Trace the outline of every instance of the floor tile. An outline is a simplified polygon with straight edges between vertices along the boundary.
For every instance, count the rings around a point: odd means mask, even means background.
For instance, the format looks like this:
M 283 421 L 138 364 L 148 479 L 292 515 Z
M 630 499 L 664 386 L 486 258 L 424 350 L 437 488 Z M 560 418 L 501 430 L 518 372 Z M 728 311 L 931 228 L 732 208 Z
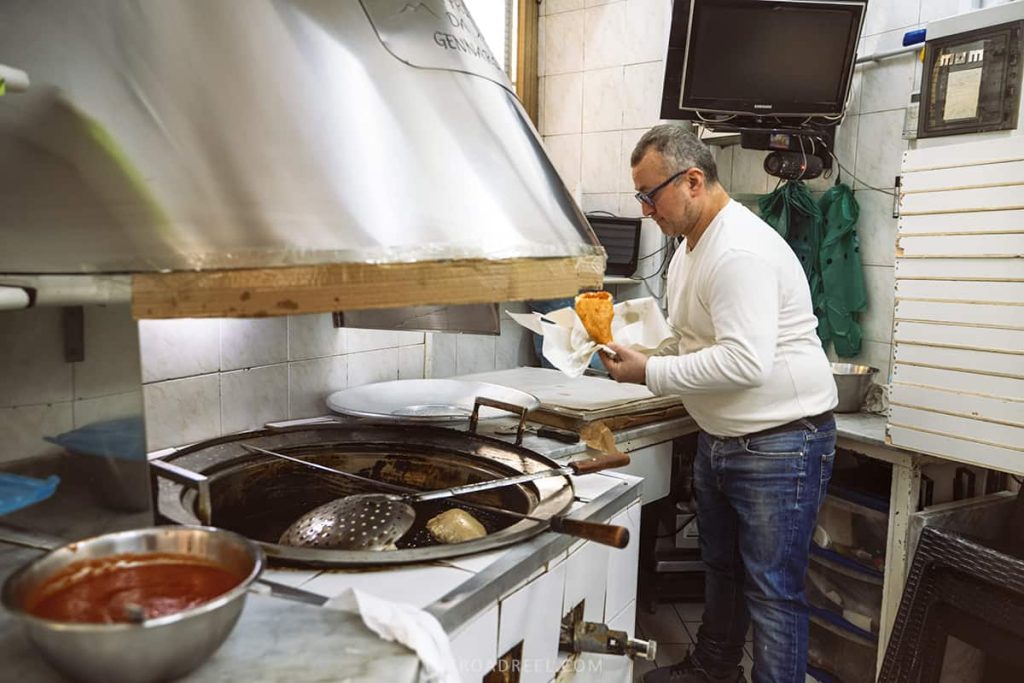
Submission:
M 741 665 L 743 669 L 746 680 L 751 680 L 752 676 L 752 672 L 753 664 L 752 659 L 745 654 L 741 661 Z
M 687 623 L 693 623 L 698 624 L 701 622 L 704 609 L 703 603 L 697 602 L 679 602 L 674 604 L 676 610 L 682 620 Z
M 642 683 L 643 676 L 647 673 L 654 670 L 657 665 L 653 662 L 645 660 L 634 660 L 633 679 L 634 683 Z
M 688 644 L 690 640 L 688 633 L 671 604 L 657 604 L 657 611 L 653 615 L 645 610 L 639 610 L 637 620 L 647 639 L 652 639 L 658 642 L 660 648 L 662 643 Z
M 662 645 L 659 643 L 656 654 L 656 662 L 658 667 L 674 664 L 682 660 L 688 652 L 689 646 L 684 644 L 668 644 Z

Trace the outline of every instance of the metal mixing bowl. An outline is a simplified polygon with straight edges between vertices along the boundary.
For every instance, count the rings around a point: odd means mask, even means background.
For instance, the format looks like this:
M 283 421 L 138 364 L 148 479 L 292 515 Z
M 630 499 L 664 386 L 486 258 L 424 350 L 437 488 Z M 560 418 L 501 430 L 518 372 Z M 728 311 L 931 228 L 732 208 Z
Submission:
M 216 651 L 232 630 L 242 610 L 248 587 L 264 569 L 263 552 L 256 544 L 233 532 L 209 527 L 164 526 L 138 529 L 108 534 L 68 544 L 28 563 L 8 578 L 0 594 L 3 606 L 20 621 L 29 639 L 49 663 L 72 679 L 101 683 L 142 683 L 175 679 L 194 669 Z M 117 555 L 167 553 L 192 556 L 216 563 L 244 578 L 236 587 L 211 601 L 194 608 L 139 623 L 98 624 L 61 622 L 39 618 L 24 610 L 25 600 L 50 578 L 71 564 L 87 560 L 97 560 Z
M 873 367 L 847 363 L 831 363 L 833 375 L 838 391 L 838 405 L 834 412 L 843 413 L 856 412 L 860 410 L 876 373 L 878 369 Z

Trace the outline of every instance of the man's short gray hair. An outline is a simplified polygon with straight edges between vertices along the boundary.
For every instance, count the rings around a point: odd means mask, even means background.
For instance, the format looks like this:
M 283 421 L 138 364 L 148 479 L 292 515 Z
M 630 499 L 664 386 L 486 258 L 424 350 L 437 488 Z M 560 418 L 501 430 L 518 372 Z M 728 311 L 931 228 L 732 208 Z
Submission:
M 699 168 L 703 173 L 707 183 L 713 185 L 718 183 L 717 167 L 709 149 L 699 138 L 683 126 L 676 124 L 663 124 L 654 127 L 645 133 L 637 143 L 632 153 L 630 162 L 632 167 L 638 165 L 649 149 L 653 149 L 662 155 L 668 167 L 665 171 L 673 173 L 693 167 Z

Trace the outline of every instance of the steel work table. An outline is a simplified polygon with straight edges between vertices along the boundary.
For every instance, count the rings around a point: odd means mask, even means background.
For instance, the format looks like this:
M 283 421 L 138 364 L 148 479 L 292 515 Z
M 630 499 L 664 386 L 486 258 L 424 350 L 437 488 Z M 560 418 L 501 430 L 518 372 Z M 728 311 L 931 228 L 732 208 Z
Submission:
M 855 412 L 855 414 L 837 414 L 837 446 L 892 464 L 892 475 L 882 601 L 880 618 L 876 670 L 880 670 L 886 647 L 895 619 L 908 573 L 912 549 L 910 545 L 910 518 L 917 510 L 921 483 L 922 465 L 942 460 L 892 445 L 886 442 L 886 416 Z
M 856 452 L 892 465 L 892 471 L 883 591 L 879 629 L 878 667 L 880 667 L 905 584 L 912 550 L 910 546 L 910 520 L 918 505 L 923 465 L 943 461 L 937 458 L 891 445 L 886 440 L 886 416 L 866 413 L 836 413 L 837 447 Z M 622 450 L 632 450 L 668 439 L 694 433 L 698 428 L 691 418 L 682 417 L 615 432 L 616 440 Z M 584 443 L 554 446 L 551 441 L 527 434 L 524 440 L 526 447 L 536 449 L 554 458 L 563 458 L 585 451 Z
M 910 553 L 910 517 L 917 511 L 923 465 L 942 461 L 937 458 L 891 445 L 886 440 L 886 416 L 865 413 L 836 413 L 837 447 L 856 452 L 892 465 L 892 472 L 883 591 L 879 630 L 877 667 L 880 669 L 889 635 L 895 620 L 909 568 Z M 694 424 L 686 433 L 691 433 L 697 429 Z

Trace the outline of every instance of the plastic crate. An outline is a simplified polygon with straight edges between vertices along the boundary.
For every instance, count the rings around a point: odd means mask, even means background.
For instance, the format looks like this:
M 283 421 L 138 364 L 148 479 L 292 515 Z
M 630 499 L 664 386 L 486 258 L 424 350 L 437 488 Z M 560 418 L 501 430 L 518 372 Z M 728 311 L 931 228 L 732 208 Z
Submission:
M 863 568 L 858 564 L 830 551 L 813 548 L 807 575 L 806 592 L 809 604 L 814 607 L 829 611 L 845 620 L 851 626 L 868 633 L 878 634 L 883 586 L 883 575 L 879 572 Z
M 838 495 L 830 489 L 823 502 L 818 516 L 814 542 L 818 547 L 832 551 L 871 569 L 882 570 L 884 566 L 888 527 L 888 511 L 879 504 L 873 504 L 872 498 L 859 501 L 852 500 L 846 495 Z
M 812 608 L 809 629 L 808 663 L 811 671 L 824 672 L 826 676 L 815 676 L 820 681 L 840 681 L 844 683 L 874 683 L 877 651 L 877 643 L 848 630 L 828 612 L 823 613 Z

